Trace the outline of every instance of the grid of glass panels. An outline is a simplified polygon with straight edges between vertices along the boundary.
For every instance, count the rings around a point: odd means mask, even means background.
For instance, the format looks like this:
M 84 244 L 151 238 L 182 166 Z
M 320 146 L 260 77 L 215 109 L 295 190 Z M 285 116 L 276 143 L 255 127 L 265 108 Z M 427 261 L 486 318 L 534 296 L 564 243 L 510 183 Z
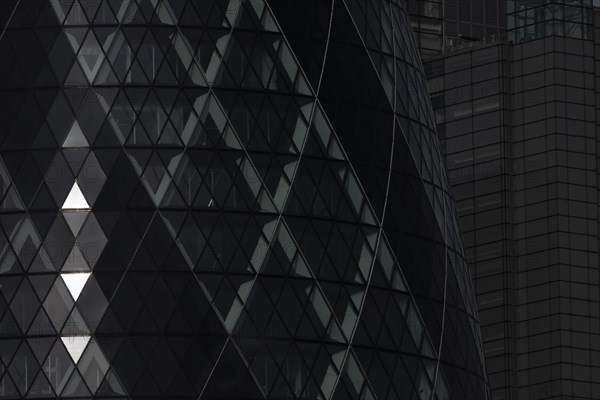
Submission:
M 220 398 L 259 399 L 484 398 L 486 387 L 477 321 L 470 284 L 417 53 L 404 2 L 308 1 L 299 6 L 297 1 L 232 0 L 64 1 L 20 0 L 1 16 L 0 54 L 6 62 L 0 63 L 0 86 L 8 101 L 0 110 L 0 185 L 0 394 L 2 398 Z M 297 41 L 306 23 L 311 23 L 314 47 Z M 347 119 L 356 104 L 360 109 L 355 120 Z
M 457 209 L 461 231 L 477 299 L 482 332 L 482 339 L 492 399 L 507 399 L 513 397 L 512 350 L 511 302 L 512 258 L 510 216 L 510 149 L 507 144 L 509 139 L 507 92 L 509 88 L 508 72 L 504 61 L 509 51 L 505 44 L 480 45 L 461 51 L 456 51 L 425 64 L 438 129 L 444 150 L 449 179 Z
M 408 2 L 408 11 L 411 18 L 411 23 L 423 61 L 429 58 L 442 53 L 444 44 L 444 37 L 443 33 L 444 23 L 443 15 L 444 11 L 444 6 L 442 1 L 424 1 L 414 0 Z
M 444 0 L 444 19 L 445 33 L 447 38 L 446 45 L 450 46 L 454 46 L 474 41 L 479 41 L 483 40 L 488 42 L 497 40 L 499 36 L 503 34 L 506 25 L 506 21 L 505 17 L 507 0 Z
M 507 27 L 509 39 L 516 43 L 537 39 L 552 35 L 591 40 L 593 32 L 592 12 L 593 8 L 592 0 L 509 0 L 507 12 Z
M 515 165 L 514 194 L 516 252 L 515 265 L 517 269 L 515 284 L 520 301 L 515 314 L 518 396 L 570 396 L 574 398 L 593 398 L 599 395 L 596 378 L 599 364 L 598 334 L 599 330 L 598 301 L 597 182 L 597 117 L 594 96 L 594 50 L 591 41 L 565 37 L 552 37 L 514 47 L 514 98 L 521 102 L 515 104 L 512 114 Z M 556 351 L 566 354 L 564 358 L 555 359 L 547 356 Z

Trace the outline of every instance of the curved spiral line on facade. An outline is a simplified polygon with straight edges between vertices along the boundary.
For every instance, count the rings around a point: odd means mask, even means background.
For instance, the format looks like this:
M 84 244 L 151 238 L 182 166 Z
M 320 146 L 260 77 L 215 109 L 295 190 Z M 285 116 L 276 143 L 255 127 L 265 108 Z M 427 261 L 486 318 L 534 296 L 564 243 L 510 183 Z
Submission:
M 411 288 L 407 283 L 402 267 L 398 270 L 406 287 L 406 289 L 413 304 L 419 320 L 423 327 L 426 326 L 424 320 L 418 307 Z M 382 237 L 385 237 L 385 231 L 383 228 L 383 220 L 386 214 L 383 214 L 381 221 L 374 213 L 373 216 L 377 222 L 380 234 L 376 242 L 376 248 L 374 252 L 372 265 L 370 271 L 372 274 L 372 269 L 377 259 L 377 250 L 380 244 Z M 364 306 L 366 299 L 366 295 L 369 289 L 369 283 L 367 283 L 365 287 L 365 292 L 362 297 L 361 308 L 358 315 L 357 315 L 353 330 L 351 332 L 351 338 L 353 337 L 360 321 L 362 306 Z M 369 197 L 362 186 L 361 181 L 356 179 L 367 202 L 370 204 Z M 319 85 L 324 71 L 327 52 L 325 52 L 320 74 Z M 312 89 L 315 100 L 314 108 L 318 106 L 319 102 L 318 94 L 314 95 L 314 89 Z M 348 355 L 351 350 L 352 343 L 352 339 L 350 339 L 348 343 L 348 349 L 345 354 L 345 357 Z M 379 75 L 375 67 L 366 47 L 363 42 L 366 52 L 371 60 L 371 63 L 375 72 Z M 425 328 L 424 330 L 428 341 L 432 342 L 429 332 Z M 393 251 L 391 255 L 394 259 L 397 265 L 401 266 L 396 257 Z M 338 136 L 334 127 L 330 125 L 333 135 L 337 138 Z M 351 19 L 352 19 L 352 15 L 346 5 L 344 0 L 342 0 L 346 8 Z M 345 158 L 348 159 L 343 147 L 340 142 L 341 151 L 344 152 Z M 332 0 L 332 12 L 330 18 L 331 20 L 333 17 L 333 4 L 336 0 Z M 388 177 L 391 178 L 391 166 L 392 161 L 390 161 L 389 173 Z M 281 27 L 279 27 L 280 32 L 282 32 L 283 39 L 288 41 L 282 31 Z M 315 278 L 316 286 L 320 288 L 319 280 Z M 341 375 L 341 370 L 336 381 L 336 387 Z M 349 167 L 351 171 L 354 171 L 354 167 L 350 163 Z M 327 299 L 325 299 L 331 311 L 333 310 Z M 389 191 L 390 180 L 388 178 L 387 190 Z M 393 128 L 394 134 L 393 136 L 395 140 L 395 128 L 396 124 L 394 124 Z M 394 121 L 397 122 L 397 115 L 394 114 Z M 298 68 L 302 71 L 302 66 L 298 63 Z M 362 37 L 357 29 L 357 32 L 362 41 Z M 324 113 L 325 118 L 328 120 L 328 115 Z M 265 2 L 269 8 L 270 8 L 269 2 Z M 291 50 L 293 54 L 293 47 L 289 46 Z M 342 364 L 342 368 L 346 360 L 344 357 L 344 361 Z M 295 170 L 296 172 L 298 169 L 299 163 Z M 327 41 L 327 47 L 329 43 L 329 38 Z M 439 356 L 437 356 L 437 360 L 439 363 Z M 335 313 L 332 318 L 336 318 Z M 391 152 L 393 155 L 393 146 Z M 302 253 L 301 249 L 297 250 Z M 355 29 L 357 25 L 354 23 Z M 386 205 L 387 203 L 387 195 L 386 197 Z M 279 216 L 283 219 L 283 215 Z M 435 392 L 434 388 L 431 392 Z M 335 393 L 334 389 L 331 393 Z M 341 325 L 338 320 L 338 325 Z M 303 156 L 301 152 L 300 157 Z M 291 184 L 289 189 L 291 191 Z M 278 24 L 277 20 L 274 21 Z M 309 269 L 311 268 L 309 264 Z M 395 103 L 394 108 L 395 110 Z
M 384 87 L 384 85 L 379 72 L 376 67 L 375 63 L 370 54 L 369 49 L 365 42 L 363 37 L 353 16 L 351 11 L 346 2 L 346 0 L 341 0 L 345 7 L 347 11 L 349 17 L 352 21 L 356 32 L 359 37 L 364 48 L 365 52 L 369 59 L 374 72 L 377 76 L 382 87 Z M 407 135 L 402 128 L 398 119 L 398 115 L 394 114 L 395 119 L 400 126 L 400 130 L 403 134 L 404 141 L 408 144 Z M 413 157 L 413 161 L 415 165 L 419 166 L 420 164 L 419 160 L 417 160 L 415 156 L 411 151 L 411 156 Z M 390 107 L 394 108 L 393 101 L 388 97 L 387 97 Z M 444 227 L 440 226 L 440 232 Z M 433 202 L 431 204 L 432 208 L 434 207 Z M 425 182 L 421 181 L 424 186 Z M 393 20 L 393 16 L 389 17 Z M 421 173 L 420 168 L 419 169 L 419 173 Z M 396 97 L 395 91 L 394 96 Z M 429 198 L 430 202 L 432 200 Z
M 378 236 L 374 250 L 374 254 L 378 253 L 381 242 L 382 235 L 384 234 L 384 228 L 383 228 L 386 215 L 389 197 L 389 193 L 391 184 L 392 170 L 393 165 L 396 135 L 396 117 L 397 97 L 394 95 L 392 121 L 392 140 L 390 148 L 390 162 L 388 170 L 387 182 L 385 192 L 385 197 L 380 224 L 378 231 Z M 354 326 L 349 343 L 348 350 L 345 356 L 344 365 L 347 361 L 347 354 L 351 351 L 354 338 L 362 314 L 364 309 L 366 295 L 365 295 L 359 309 L 357 320 Z M 369 290 L 377 258 L 374 256 L 371 266 L 365 292 Z M 396 55 L 395 38 L 396 37 L 392 36 L 392 44 L 394 59 Z M 394 67 L 394 87 L 396 87 L 397 83 L 396 69 Z M 432 393 L 435 393 L 435 382 L 433 382 L 433 388 Z M 336 388 L 340 380 L 339 375 L 336 384 Z M 394 26 L 392 24 L 392 34 L 394 30 Z M 390 13 L 391 11 L 391 2 L 390 4 Z
M 304 144 L 308 137 L 315 111 L 319 105 L 318 93 L 325 66 L 327 54 L 327 49 L 324 54 L 320 77 L 318 86 L 316 92 L 311 88 L 314 97 L 312 109 L 310 115 L 309 121 L 304 138 Z M 287 225 L 283 214 L 293 186 L 294 178 L 300 166 L 300 161 L 302 157 L 304 145 L 302 145 L 296 165 L 287 194 L 285 199 L 281 205 L 277 224 L 282 224 Z M 311 272 L 316 287 L 321 293 L 328 307 L 333 319 L 336 320 L 336 324 L 341 327 L 341 323 L 337 319 L 332 307 L 327 298 L 324 294 L 323 290 L 315 274 L 312 270 L 312 268 L 308 262 L 306 262 L 307 267 Z M 294 53 L 292 48 L 287 41 L 280 27 L 276 18 L 273 18 L 274 22 L 278 25 L 279 32 L 282 36 L 282 39 L 286 42 L 292 54 Z M 225 117 L 228 121 L 233 131 L 235 132 L 235 128 L 229 118 L 229 116 L 224 110 L 221 104 L 221 109 Z M 303 254 L 303 252 L 296 240 L 294 236 L 292 236 L 292 241 L 293 239 L 299 253 L 306 261 L 306 258 Z M 270 6 L 268 2 L 264 0 L 257 0 L 266 7 L 273 16 Z M 330 19 L 332 21 L 333 16 L 333 12 L 335 0 L 331 0 L 332 4 Z M 252 163 L 252 159 L 248 153 L 245 148 L 242 147 L 244 152 L 250 161 Z M 253 283 L 249 290 L 251 292 L 255 282 L 258 277 L 257 273 L 253 279 Z M 302 71 L 302 67 L 296 58 L 295 62 L 300 71 Z M 214 364 L 211 375 L 218 366 L 218 359 Z M 267 192 L 274 204 L 277 206 L 277 204 L 274 200 L 269 192 Z M 226 347 L 226 343 L 221 350 L 220 358 L 222 354 Z M 261 185 L 265 186 L 259 173 L 257 175 L 261 180 Z M 235 341 L 231 340 L 231 336 L 228 336 L 227 342 L 231 341 L 235 344 Z M 234 24 L 231 25 L 230 36 L 234 29 Z M 210 381 L 210 378 L 208 378 L 205 385 L 205 390 L 207 386 Z M 218 104 L 221 103 L 215 94 L 215 99 Z M 227 42 L 229 43 L 224 48 L 228 48 L 231 35 Z M 331 392 L 333 396 L 335 392 L 335 386 Z M 209 85 L 209 90 L 214 92 L 211 85 Z M 334 127 L 331 127 L 333 134 L 335 135 Z M 234 328 L 237 324 L 237 319 L 233 324 Z M 330 24 L 329 29 L 329 34 L 331 31 L 331 22 Z M 243 354 L 238 350 L 238 351 L 243 359 Z M 339 371 L 338 379 L 342 372 L 343 371 Z M 238 14 L 241 7 L 237 7 Z M 276 229 L 273 230 L 273 235 L 275 235 Z M 310 82 L 306 81 L 310 88 Z M 198 65 L 198 62 L 195 58 L 194 60 Z M 199 397 L 199 400 L 202 396 L 202 392 Z M 237 19 L 237 14 L 233 19 Z M 329 44 L 329 40 L 327 40 L 327 45 Z M 198 69 L 203 73 L 201 68 Z M 221 60 L 221 64 L 225 61 Z M 326 119 L 327 117 L 325 113 L 323 113 L 325 115 Z M 235 1 L 240 1 L 238 0 L 232 0 Z M 208 294 L 206 295 L 210 298 Z
M 15 13 L 19 6 L 22 0 L 17 0 L 16 5 L 15 3 L 14 7 L 10 13 L 10 15 L 7 20 L 6 25 L 5 25 L 0 33 L 0 41 L 2 41 L 3 37 L 15 14 Z
M 440 337 L 436 352 L 437 353 L 435 374 L 434 379 L 434 386 L 437 380 L 439 368 L 441 364 L 442 351 L 444 339 L 444 327 L 446 315 L 446 305 L 447 301 L 446 297 L 447 291 L 448 271 L 447 264 L 447 258 L 448 244 L 446 240 L 446 233 L 448 229 L 447 222 L 442 224 L 436 217 L 436 220 L 440 229 L 443 233 L 444 241 L 444 246 L 446 254 L 444 261 L 444 295 L 442 304 L 443 310 L 442 321 L 442 325 L 440 333 Z M 346 0 L 341 0 L 347 11 L 348 16 L 352 20 L 354 28 L 360 39 L 364 49 L 365 54 L 367 55 L 373 68 L 373 70 L 377 76 L 382 87 L 384 86 L 380 75 L 370 54 L 369 49 L 361 33 L 349 7 L 346 2 Z M 402 133 L 403 140 L 406 142 L 408 137 L 404 131 L 398 120 L 398 116 L 395 112 L 396 111 L 395 100 L 397 96 L 394 90 L 393 94 L 395 101 L 391 101 L 388 97 L 391 106 L 394 110 L 394 118 L 399 124 L 399 128 Z M 444 197 L 449 196 L 445 173 L 442 171 L 438 171 L 442 175 L 438 177 L 443 184 L 443 189 Z M 396 1 L 390 0 L 390 18 L 394 21 L 394 13 L 391 9 L 392 5 Z M 420 164 L 412 151 L 410 153 L 416 166 Z M 444 214 L 445 217 L 446 204 L 446 199 L 444 198 L 440 200 L 443 204 Z M 437 156 L 441 150 L 438 143 L 433 143 L 437 151 Z M 431 198 L 428 196 L 432 209 L 435 208 Z M 431 396 L 434 396 L 435 392 L 435 385 L 431 391 Z M 442 368 L 441 372 L 443 377 L 445 375 Z M 394 65 L 394 75 L 397 70 Z M 425 185 L 424 181 L 421 179 L 421 184 Z M 447 383 L 444 386 L 449 390 Z M 410 46 L 409 51 L 414 49 Z M 454 251 L 463 251 L 458 249 L 457 249 Z M 465 305 L 469 302 L 465 300 Z M 429 338 L 429 333 L 427 330 L 427 335 Z M 430 116 L 430 113 L 425 113 L 429 116 Z M 473 335 L 477 338 L 479 335 Z
M 374 72 L 378 76 L 380 84 L 383 88 L 383 82 L 372 58 L 362 36 L 355 21 L 353 17 L 350 9 L 347 5 L 345 0 L 341 0 L 344 4 L 346 8 L 348 14 L 353 23 L 356 32 L 360 38 L 365 51 L 369 59 Z M 413 163 L 416 165 L 420 164 L 411 151 L 411 155 L 413 158 Z M 406 135 L 404 131 L 400 125 L 399 126 L 400 130 L 403 134 L 404 141 L 406 142 Z M 399 124 L 398 117 L 395 113 L 394 116 L 394 121 Z M 388 97 L 388 102 L 390 102 L 390 106 L 394 109 L 394 104 Z M 381 222 L 382 232 L 383 230 L 383 222 Z M 438 355 L 437 358 L 439 360 L 440 355 Z M 424 185 L 423 181 L 420 182 Z M 440 231 L 442 228 L 440 225 Z M 431 337 L 429 341 L 432 341 Z M 430 334 L 427 332 L 428 336 Z

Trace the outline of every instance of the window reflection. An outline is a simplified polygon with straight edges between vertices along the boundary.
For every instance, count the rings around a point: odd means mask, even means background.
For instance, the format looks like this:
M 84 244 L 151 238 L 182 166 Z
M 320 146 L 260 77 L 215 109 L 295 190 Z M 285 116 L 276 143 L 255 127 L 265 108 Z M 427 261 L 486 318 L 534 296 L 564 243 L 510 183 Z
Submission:
M 508 25 L 510 40 L 518 43 L 553 35 L 592 40 L 592 9 L 587 2 L 582 4 L 581 0 L 568 0 L 550 3 L 538 0 L 511 0 L 509 4 Z

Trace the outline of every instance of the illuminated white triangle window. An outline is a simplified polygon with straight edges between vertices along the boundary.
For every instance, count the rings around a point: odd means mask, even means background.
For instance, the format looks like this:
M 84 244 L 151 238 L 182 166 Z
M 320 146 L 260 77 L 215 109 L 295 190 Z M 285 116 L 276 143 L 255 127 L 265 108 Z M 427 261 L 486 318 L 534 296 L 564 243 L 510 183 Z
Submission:
M 76 364 L 78 362 L 81 356 L 90 340 L 90 336 L 65 336 L 60 338 L 61 339 L 68 352 Z
M 73 298 L 76 302 L 89 277 L 90 273 L 85 271 L 84 273 L 67 273 L 61 274 L 61 276 Z
M 90 209 L 89 205 L 86 200 L 77 182 L 75 182 L 73 186 L 62 207 L 62 210 L 79 210 Z

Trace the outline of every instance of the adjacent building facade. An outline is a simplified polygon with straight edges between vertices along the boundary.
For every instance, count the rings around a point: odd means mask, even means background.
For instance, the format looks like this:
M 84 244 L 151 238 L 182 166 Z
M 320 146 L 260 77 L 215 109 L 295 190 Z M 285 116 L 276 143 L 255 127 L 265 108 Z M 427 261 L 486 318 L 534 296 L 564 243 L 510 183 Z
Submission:
M 304 0 L 149 0 L 145 1 L 3 0 L 0 18 L 0 274 L 0 398 L 339 399 L 486 399 L 488 391 L 475 301 L 417 46 L 413 42 L 406 4 L 402 1 Z
M 450 36 L 446 38 L 445 47 L 434 57 L 426 50 L 425 68 L 438 129 L 443 145 L 447 167 L 477 298 L 492 399 L 594 399 L 600 396 L 600 351 L 598 252 L 598 131 L 600 98 L 598 94 L 599 59 L 598 10 L 591 1 L 504 1 L 506 29 L 494 38 L 487 37 L 457 46 Z

